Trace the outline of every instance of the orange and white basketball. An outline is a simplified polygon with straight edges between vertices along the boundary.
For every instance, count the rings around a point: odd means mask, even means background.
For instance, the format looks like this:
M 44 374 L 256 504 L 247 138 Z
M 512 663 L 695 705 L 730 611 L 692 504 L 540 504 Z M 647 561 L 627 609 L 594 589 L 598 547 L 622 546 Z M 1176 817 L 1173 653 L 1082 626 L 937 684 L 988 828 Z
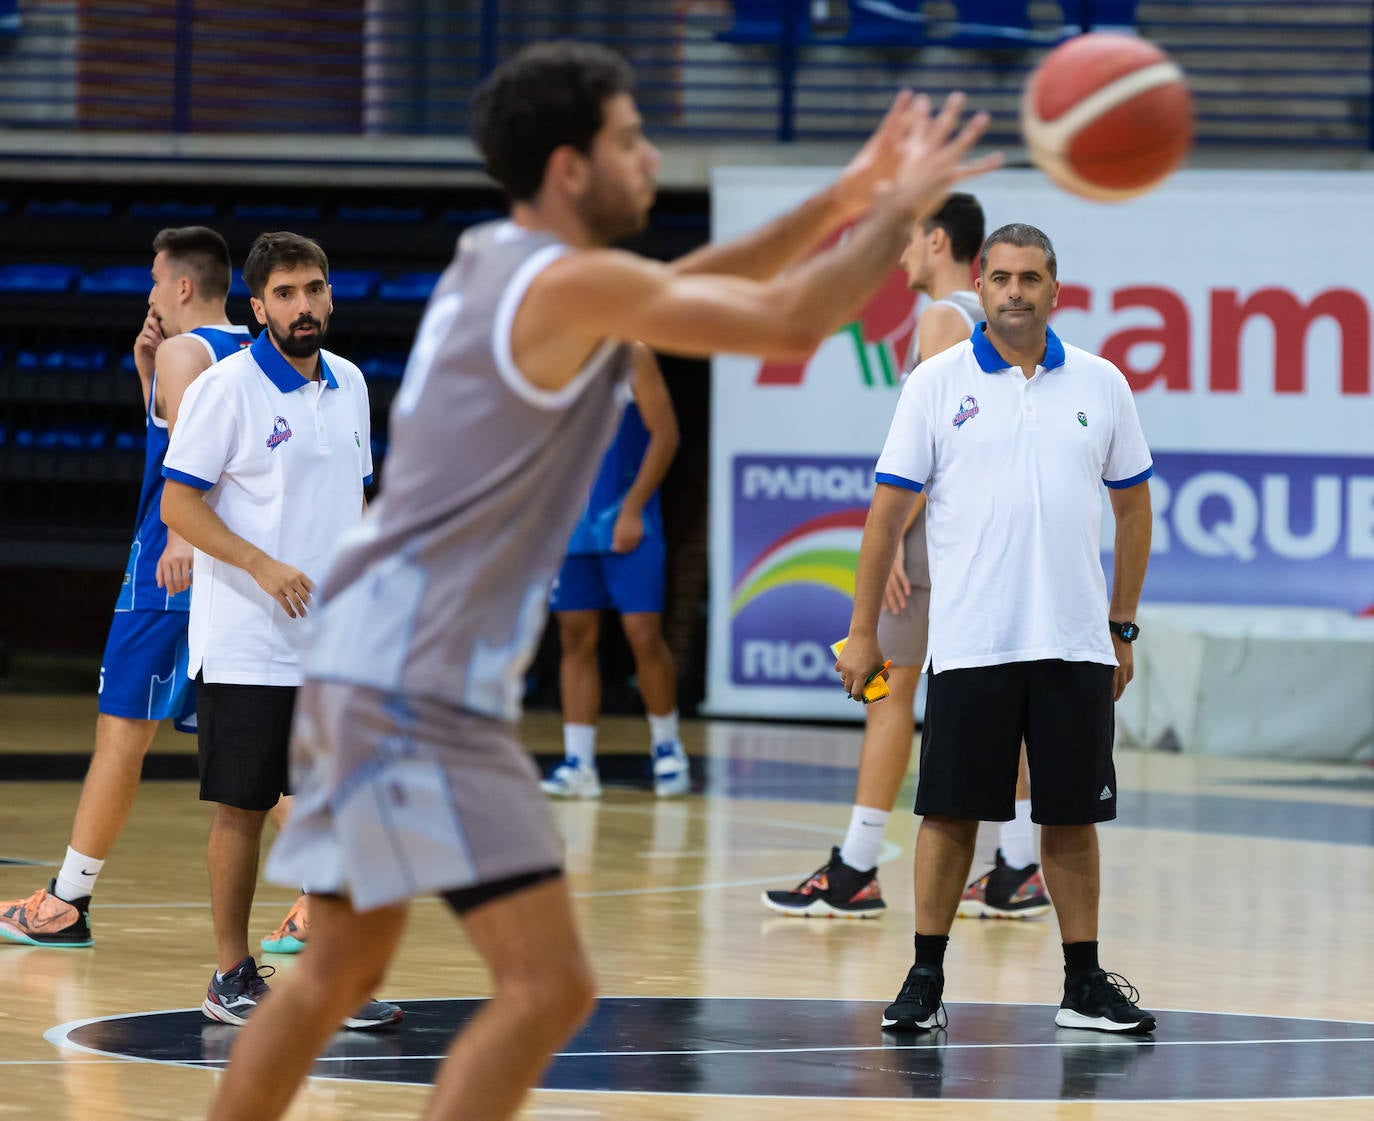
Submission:
M 1150 191 L 1181 165 L 1191 145 L 1193 132 L 1192 103 L 1181 68 L 1162 50 L 1146 40 L 1120 33 L 1096 32 L 1076 37 L 1054 49 L 1031 75 L 1022 99 L 1022 133 L 1032 161 L 1055 183 L 1074 194 L 1101 201 L 1120 201 Z

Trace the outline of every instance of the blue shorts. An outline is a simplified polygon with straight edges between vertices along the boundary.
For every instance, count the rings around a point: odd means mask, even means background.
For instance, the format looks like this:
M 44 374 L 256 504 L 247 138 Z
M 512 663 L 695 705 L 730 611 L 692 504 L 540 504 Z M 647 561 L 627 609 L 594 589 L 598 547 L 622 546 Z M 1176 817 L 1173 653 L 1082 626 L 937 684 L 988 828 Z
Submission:
M 189 661 L 188 632 L 189 613 L 182 611 L 115 611 L 101 664 L 98 712 L 131 719 L 150 720 L 173 719 L 179 731 L 195 732 L 195 686 L 187 673 Z
M 645 613 L 661 613 L 664 605 L 666 552 L 661 534 L 654 534 L 645 538 L 635 550 L 627 554 L 571 554 L 565 560 L 551 595 L 550 610 L 554 612 L 613 609 L 622 614 Z

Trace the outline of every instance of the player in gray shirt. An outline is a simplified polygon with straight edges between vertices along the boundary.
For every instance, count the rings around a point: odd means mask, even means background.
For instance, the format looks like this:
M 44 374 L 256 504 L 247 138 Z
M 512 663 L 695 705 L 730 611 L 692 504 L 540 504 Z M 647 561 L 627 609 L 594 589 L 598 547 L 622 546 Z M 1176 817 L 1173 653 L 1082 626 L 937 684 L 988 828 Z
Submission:
M 474 131 L 489 170 L 512 198 L 511 218 L 467 231 L 428 304 L 390 419 L 391 448 L 381 497 L 342 546 L 313 606 L 315 634 L 298 703 L 293 753 L 295 808 L 268 862 L 268 877 L 313 892 L 310 952 L 246 1026 L 210 1113 L 214 1121 L 269 1121 L 280 1116 L 340 1018 L 378 986 L 401 936 L 411 896 L 440 894 L 492 971 L 494 996 L 468 1026 L 438 1074 L 431 1116 L 504 1118 L 513 1114 L 554 1053 L 591 1011 L 595 992 L 561 871 L 561 847 L 533 765 L 516 735 L 523 676 L 544 624 L 548 591 L 618 417 L 630 368 L 627 341 L 692 356 L 728 351 L 775 357 L 804 356 L 857 314 L 890 270 L 914 220 L 932 212 L 957 181 L 997 165 L 998 157 L 962 162 L 987 123 L 981 114 L 955 135 L 963 99 L 957 95 L 934 117 L 926 100 L 903 93 L 875 134 L 831 186 L 754 234 L 663 264 L 608 247 L 646 225 L 660 155 L 644 136 L 627 64 L 600 46 L 556 42 L 529 48 L 498 68 L 475 96 Z M 857 218 L 853 233 L 836 247 L 802 262 L 828 235 Z

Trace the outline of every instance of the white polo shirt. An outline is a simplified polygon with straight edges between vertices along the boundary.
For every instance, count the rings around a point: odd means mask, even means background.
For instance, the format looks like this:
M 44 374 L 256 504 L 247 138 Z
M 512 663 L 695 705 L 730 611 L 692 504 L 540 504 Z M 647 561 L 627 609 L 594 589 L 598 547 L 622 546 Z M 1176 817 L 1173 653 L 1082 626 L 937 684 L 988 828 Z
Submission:
M 368 393 L 358 366 L 321 349 L 319 381 L 304 379 L 273 346 L 265 330 L 250 347 L 215 364 L 187 387 L 163 466 L 164 477 L 209 492 L 206 501 L 230 530 L 280 561 L 300 569 L 318 586 L 336 542 L 362 518 L 363 489 L 372 476 Z M 208 683 L 301 685 L 300 659 L 305 641 L 306 621 L 293 619 L 243 570 L 195 551 L 189 625 L 190 677 L 200 672 Z
M 1108 628 L 1108 597 L 1100 556 L 1101 484 L 1120 489 L 1144 483 L 1154 471 L 1127 380 L 1110 361 L 1063 343 L 1049 330 L 1044 360 L 1030 379 L 1000 356 L 979 323 L 969 340 L 926 360 L 905 383 L 876 471 L 876 482 L 927 493 L 927 537 L 932 587 L 926 667 L 934 671 L 1046 659 L 1117 664 Z

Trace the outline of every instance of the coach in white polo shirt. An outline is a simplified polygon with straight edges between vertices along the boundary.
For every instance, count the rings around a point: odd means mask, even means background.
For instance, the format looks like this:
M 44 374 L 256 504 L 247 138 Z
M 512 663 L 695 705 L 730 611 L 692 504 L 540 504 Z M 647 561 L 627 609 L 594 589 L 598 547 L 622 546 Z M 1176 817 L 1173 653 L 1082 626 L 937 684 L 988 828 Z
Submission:
M 1112 760 L 1114 705 L 1132 676 L 1133 619 L 1148 561 L 1151 521 L 1148 485 L 1153 466 L 1128 386 L 1112 363 L 1061 341 L 1046 324 L 1059 290 L 1053 245 L 1039 229 L 1019 224 L 1001 227 L 983 243 L 978 288 L 985 319 L 969 340 L 930 359 L 905 384 L 881 458 L 859 558 L 852 629 L 837 667 L 846 690 L 856 697 L 883 659 L 876 633 L 884 586 L 904 521 L 918 491 L 927 493 L 927 535 L 932 587 L 926 667 L 930 671 L 916 806 L 922 816 L 915 861 L 916 956 L 898 998 L 884 1013 L 884 1028 L 919 1031 L 940 1023 L 945 947 L 973 855 L 979 821 L 1011 819 L 1020 743 L 1027 743 L 1033 819 L 1042 825 L 1042 865 L 1064 942 L 1066 982 L 1057 1025 L 1113 1032 L 1149 1033 L 1156 1020 L 1134 1004 L 1139 994 L 1097 964 L 1099 869 L 1096 823 L 1116 817 L 1116 780 Z M 1099 555 L 1102 484 L 1108 486 L 1116 521 L 1115 568 L 1110 604 Z
M 253 244 L 243 269 L 256 317 L 265 327 L 252 346 L 210 368 L 187 391 L 164 464 L 163 520 L 196 547 L 190 621 L 190 669 L 198 683 L 198 739 L 202 800 L 218 803 L 209 838 L 209 866 L 218 966 L 202 1008 L 208 1019 L 242 1024 L 266 989 L 247 944 L 263 820 L 288 788 L 288 748 L 307 612 L 314 581 L 320 579 L 336 541 L 360 520 L 371 469 L 368 390 L 357 366 L 321 348 L 332 310 L 327 258 L 316 241 L 286 232 L 261 235 Z M 378 1022 L 392 1022 L 400 1011 L 373 1001 Z

